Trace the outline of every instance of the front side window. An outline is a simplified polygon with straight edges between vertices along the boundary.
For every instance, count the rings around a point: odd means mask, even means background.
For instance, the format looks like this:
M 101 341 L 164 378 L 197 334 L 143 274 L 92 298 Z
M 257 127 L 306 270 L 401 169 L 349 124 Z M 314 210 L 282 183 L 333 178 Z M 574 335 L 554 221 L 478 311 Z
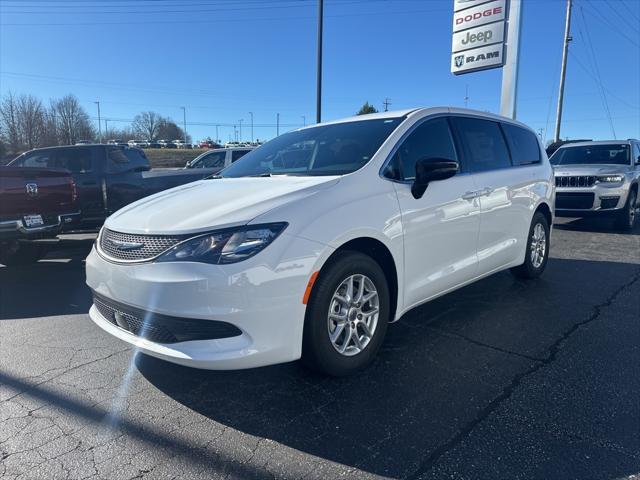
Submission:
M 628 144 L 613 144 L 609 145 L 603 144 L 595 144 L 593 145 L 571 146 L 564 147 L 559 149 L 551 156 L 550 161 L 553 165 L 598 164 L 611 165 L 609 164 L 620 165 L 630 165 L 630 149 Z
M 87 148 L 64 148 L 62 149 L 57 149 L 53 155 L 53 167 L 66 169 L 74 173 L 85 173 L 92 170 L 92 158 L 91 149 Z
M 456 161 L 456 152 L 447 120 L 444 117 L 427 121 L 415 128 L 400 145 L 385 169 L 384 175 L 389 178 L 397 180 L 414 180 L 416 172 L 416 162 L 424 158 Z
M 224 167 L 225 163 L 226 152 L 222 151 L 218 152 L 214 152 L 207 154 L 202 158 L 198 161 L 194 163 L 193 167 L 198 168 L 220 168 Z
M 284 134 L 249 152 L 244 157 L 221 172 L 222 177 L 235 177 L 258 176 L 273 174 L 312 176 L 343 175 L 354 172 L 369 162 L 381 145 L 405 118 L 401 117 L 388 119 L 357 120 L 350 122 L 325 125 L 298 130 Z
M 245 155 L 251 151 L 252 150 L 233 150 L 232 153 L 231 161 L 232 163 L 241 158 Z
M 498 123 L 494 121 L 474 118 L 462 117 L 455 117 L 453 120 L 467 154 L 465 158 L 471 171 L 479 172 L 511 167 L 511 162 L 508 149 Z
M 540 163 L 541 159 L 540 148 L 536 135 L 532 132 L 524 128 L 510 124 L 504 124 L 502 125 L 511 153 L 511 155 L 514 165 L 526 165 Z

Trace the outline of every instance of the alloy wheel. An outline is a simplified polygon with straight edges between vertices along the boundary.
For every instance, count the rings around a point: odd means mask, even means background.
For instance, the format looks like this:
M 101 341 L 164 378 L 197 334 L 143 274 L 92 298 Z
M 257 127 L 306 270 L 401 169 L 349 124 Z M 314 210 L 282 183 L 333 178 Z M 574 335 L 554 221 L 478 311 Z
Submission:
M 544 227 L 540 222 L 535 224 L 531 238 L 530 249 L 530 257 L 533 267 L 537 269 L 541 267 L 544 261 L 546 252 L 547 245 L 546 232 Z
M 374 335 L 378 324 L 379 310 L 379 296 L 375 285 L 370 278 L 362 274 L 354 274 L 343 280 L 335 291 L 330 303 L 327 321 L 329 338 L 335 350 L 342 355 L 353 356 L 363 351 L 370 342 Z

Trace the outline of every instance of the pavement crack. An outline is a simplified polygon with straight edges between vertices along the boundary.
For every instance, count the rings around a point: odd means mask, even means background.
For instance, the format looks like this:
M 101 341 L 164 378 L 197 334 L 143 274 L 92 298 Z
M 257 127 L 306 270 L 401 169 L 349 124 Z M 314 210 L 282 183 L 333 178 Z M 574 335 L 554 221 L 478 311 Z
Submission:
M 406 480 L 417 480 L 434 466 L 438 460 L 468 437 L 476 427 L 491 415 L 504 401 L 508 400 L 525 379 L 539 370 L 555 361 L 562 345 L 568 339 L 580 328 L 597 320 L 604 309 L 612 305 L 618 296 L 624 291 L 640 280 L 640 269 L 625 283 L 619 287 L 602 303 L 594 306 L 593 311 L 586 319 L 574 324 L 561 335 L 548 349 L 549 353 L 546 357 L 535 363 L 525 371 L 514 376 L 509 384 L 503 388 L 502 392 L 492 400 L 470 421 L 462 427 L 447 441 L 435 449 L 423 460 L 415 471 Z
M 546 358 L 535 357 L 521 353 L 506 349 L 479 341 L 459 333 L 441 328 L 432 326 L 428 326 L 427 328 L 438 332 L 448 336 L 452 336 L 463 339 L 468 342 L 476 345 L 494 350 L 506 354 L 516 356 L 529 360 L 536 362 L 544 362 Z

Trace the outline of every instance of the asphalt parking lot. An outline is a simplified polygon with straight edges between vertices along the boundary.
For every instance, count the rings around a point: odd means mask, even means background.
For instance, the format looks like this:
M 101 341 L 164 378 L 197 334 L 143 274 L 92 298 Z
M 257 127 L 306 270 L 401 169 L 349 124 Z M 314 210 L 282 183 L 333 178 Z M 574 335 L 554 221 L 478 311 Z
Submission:
M 282 478 L 286 479 L 373 478 L 433 479 L 438 478 L 620 478 L 640 476 L 640 228 L 623 235 L 592 221 L 562 219 L 556 226 L 552 239 L 551 261 L 543 278 L 527 283 L 516 279 L 503 272 L 412 311 L 389 329 L 386 342 L 374 366 L 358 377 L 343 379 L 323 378 L 307 371 L 297 363 L 237 372 L 200 371 L 176 366 L 139 354 L 93 325 L 87 315 L 91 299 L 84 283 L 83 259 L 93 244 L 90 236 L 67 236 L 47 259 L 25 269 L 0 268 L 0 478 L 123 478 Z

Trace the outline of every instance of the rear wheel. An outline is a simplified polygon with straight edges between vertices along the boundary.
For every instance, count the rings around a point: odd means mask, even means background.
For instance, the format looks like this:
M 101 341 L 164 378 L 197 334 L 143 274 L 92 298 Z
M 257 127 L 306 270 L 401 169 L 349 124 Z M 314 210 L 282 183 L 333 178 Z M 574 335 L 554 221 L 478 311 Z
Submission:
M 510 270 L 518 278 L 530 279 L 535 278 L 542 274 L 547 264 L 549 254 L 550 238 L 550 228 L 546 216 L 541 212 L 536 212 L 533 217 L 529 232 L 524 263 Z
M 632 230 L 636 223 L 638 210 L 637 199 L 637 193 L 635 190 L 631 190 L 628 197 L 627 202 L 625 206 L 619 214 L 616 220 L 616 228 L 623 230 Z
M 21 242 L 10 242 L 6 243 L 0 244 L 0 263 L 8 267 L 11 266 L 16 266 L 25 265 L 37 262 L 39 260 L 47 253 L 43 246 L 31 243 Z
M 340 376 L 350 375 L 367 367 L 374 359 L 384 339 L 390 315 L 390 301 L 389 290 L 384 273 L 378 263 L 368 256 L 357 252 L 346 251 L 337 253 L 322 270 L 316 281 L 307 307 L 303 340 L 303 362 L 313 369 L 329 375 Z

